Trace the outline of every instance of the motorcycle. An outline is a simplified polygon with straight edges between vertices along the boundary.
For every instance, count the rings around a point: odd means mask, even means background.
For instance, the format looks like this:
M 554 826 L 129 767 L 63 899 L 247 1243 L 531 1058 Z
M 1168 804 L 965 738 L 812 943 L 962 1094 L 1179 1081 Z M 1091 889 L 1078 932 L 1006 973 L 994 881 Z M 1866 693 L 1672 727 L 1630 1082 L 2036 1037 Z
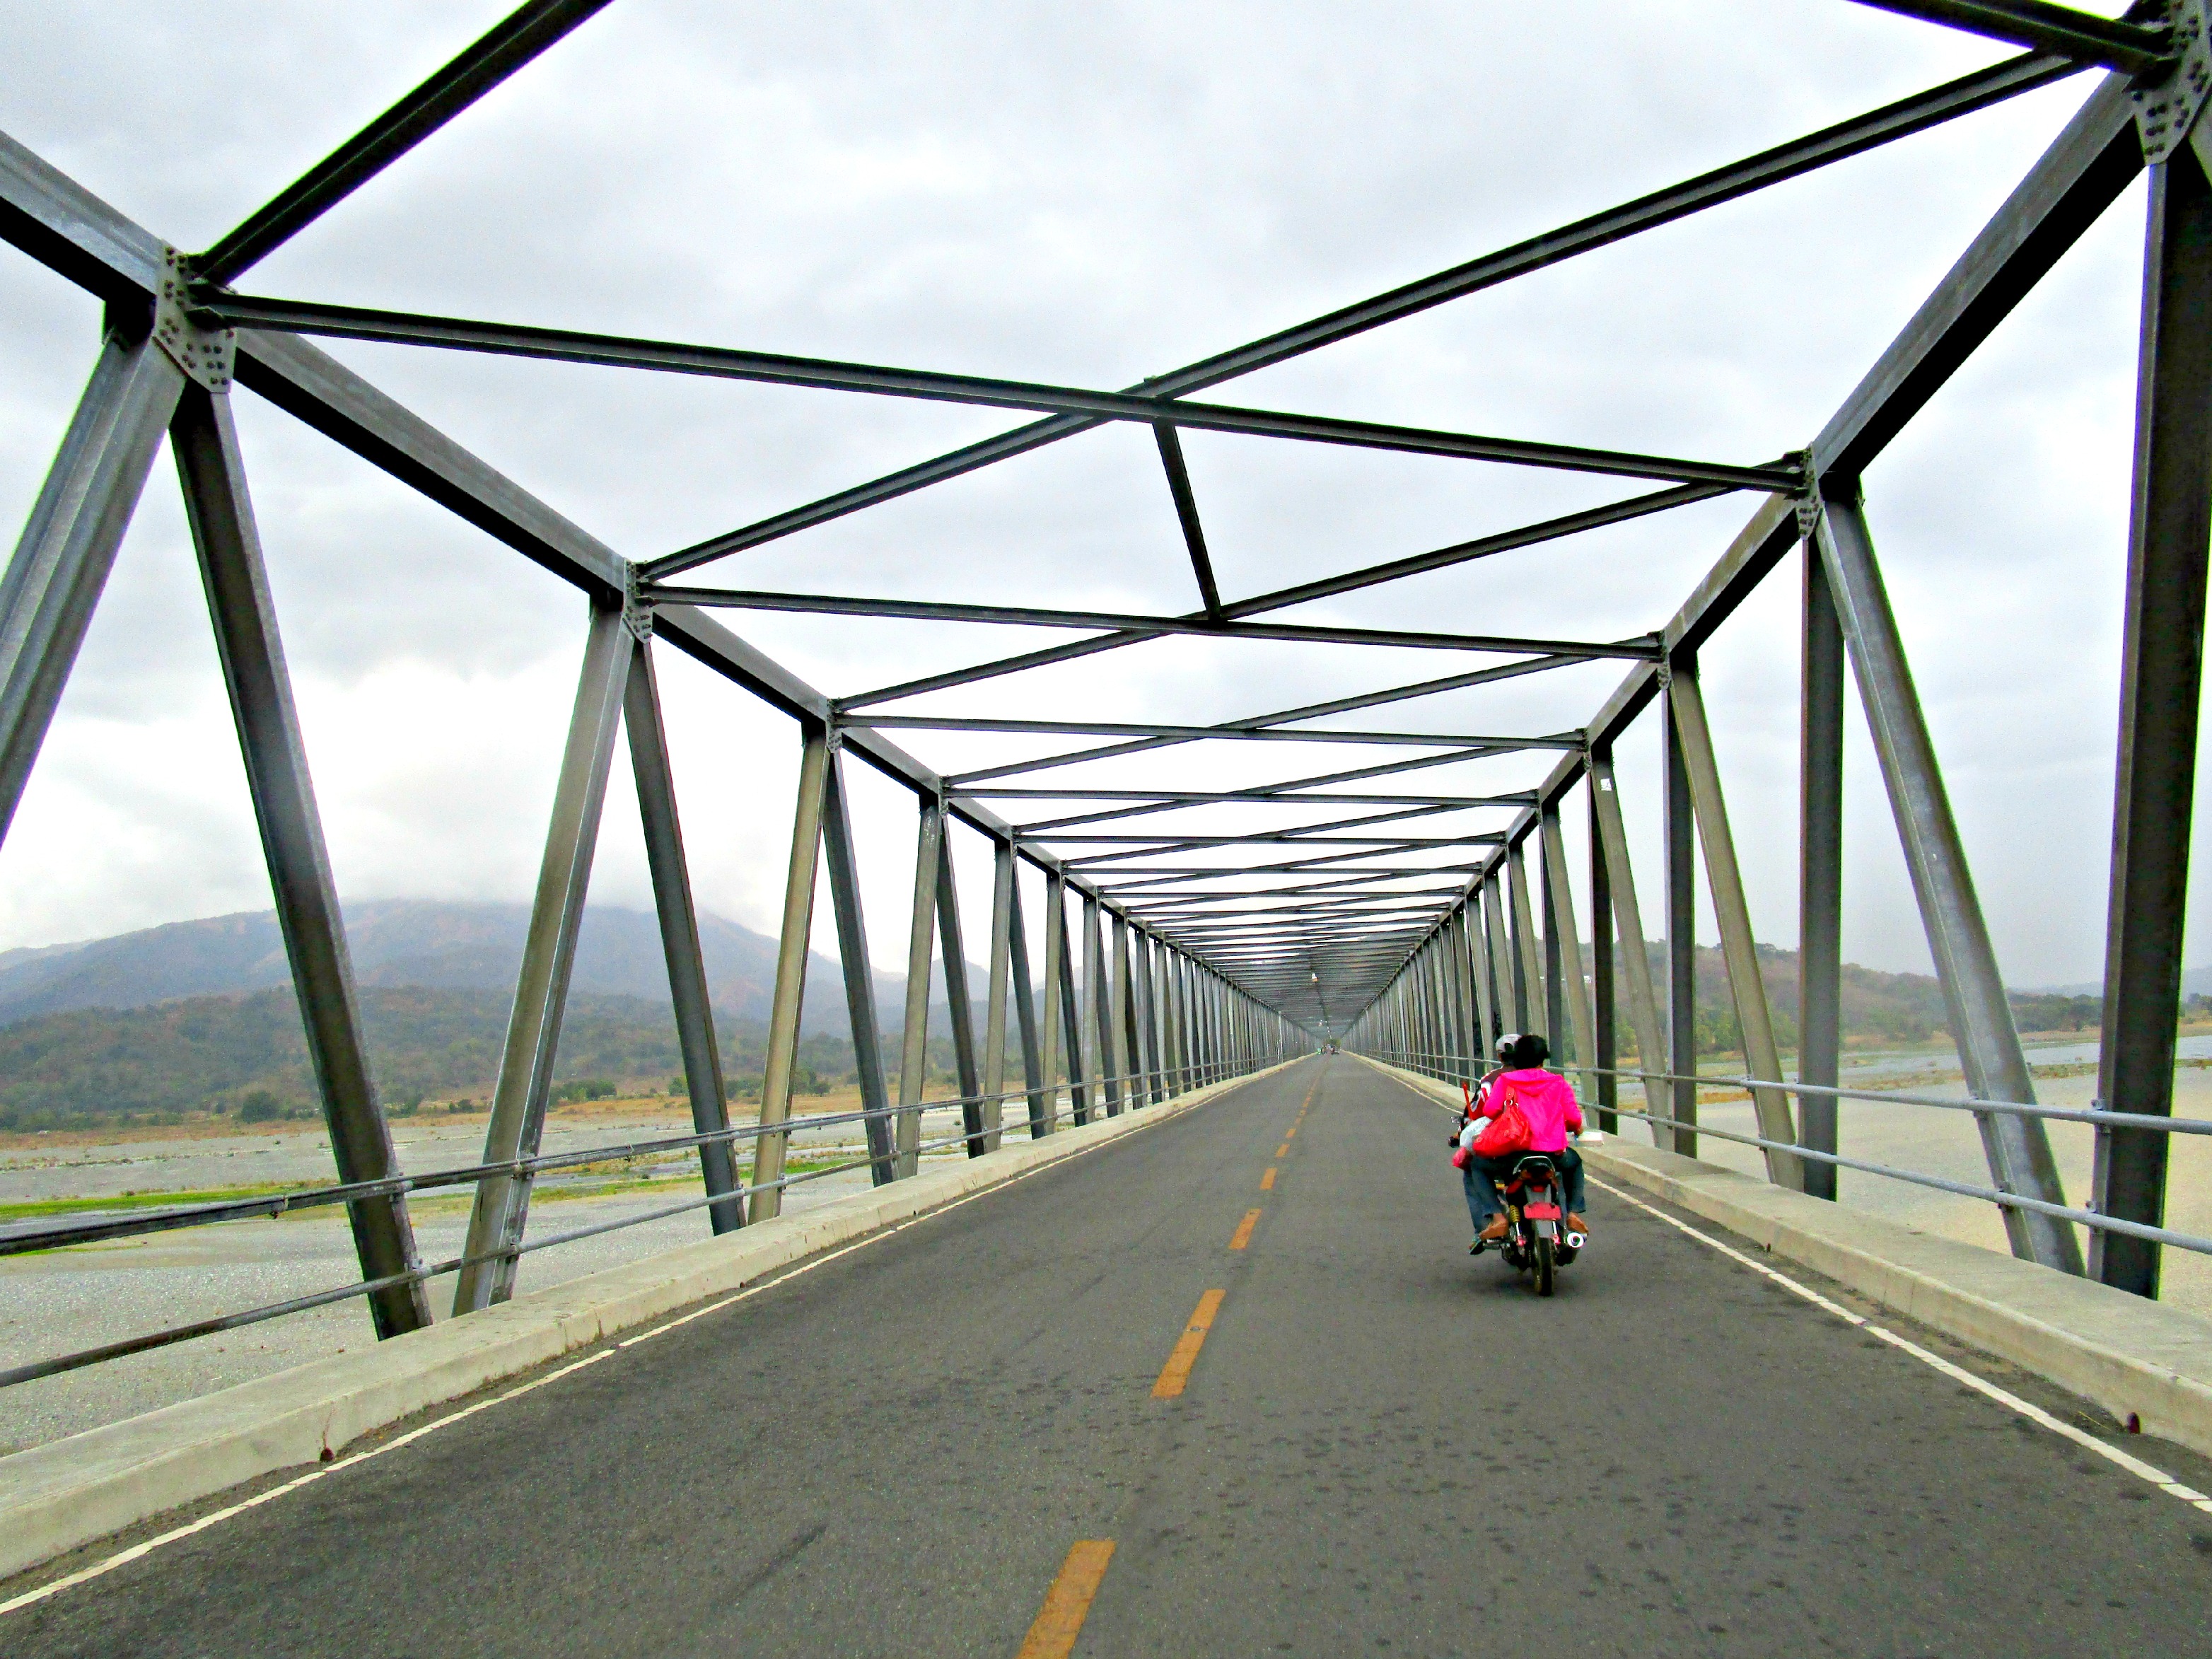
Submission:
M 1531 1275 L 1533 1286 L 1540 1297 L 1553 1295 L 1557 1269 L 1571 1263 L 1586 1241 L 1584 1234 L 1566 1228 L 1563 1205 L 1564 1177 L 1551 1154 L 1526 1152 L 1516 1156 L 1509 1177 L 1499 1185 L 1509 1224 L 1506 1237 L 1497 1243 L 1508 1266 Z M 1478 1243 L 1473 1253 L 1479 1255 L 1492 1245 Z

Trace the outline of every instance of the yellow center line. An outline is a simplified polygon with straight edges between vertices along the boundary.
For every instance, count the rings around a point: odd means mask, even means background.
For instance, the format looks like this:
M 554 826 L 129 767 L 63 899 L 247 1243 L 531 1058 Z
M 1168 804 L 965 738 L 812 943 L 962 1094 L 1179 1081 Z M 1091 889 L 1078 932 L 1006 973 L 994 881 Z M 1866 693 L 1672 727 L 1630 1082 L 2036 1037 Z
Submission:
M 1289 1148 L 1287 1140 L 1279 1147 L 1276 1155 L 1279 1159 L 1286 1158 Z
M 1206 1334 L 1226 1293 L 1223 1289 L 1210 1289 L 1202 1295 L 1190 1320 L 1155 1382 L 1152 1393 L 1155 1399 L 1173 1399 L 1182 1395 Z
M 1255 1208 L 1247 1212 L 1233 1234 L 1229 1248 L 1232 1250 L 1242 1250 L 1247 1247 L 1251 1235 L 1262 1213 L 1261 1209 Z
M 1261 1185 L 1261 1190 L 1270 1190 L 1273 1188 L 1278 1172 L 1276 1167 L 1271 1167 L 1264 1174 Z
M 1116 1546 L 1112 1540 L 1081 1540 L 1073 1544 L 1017 1656 L 1017 1659 L 1065 1659 L 1071 1653 Z

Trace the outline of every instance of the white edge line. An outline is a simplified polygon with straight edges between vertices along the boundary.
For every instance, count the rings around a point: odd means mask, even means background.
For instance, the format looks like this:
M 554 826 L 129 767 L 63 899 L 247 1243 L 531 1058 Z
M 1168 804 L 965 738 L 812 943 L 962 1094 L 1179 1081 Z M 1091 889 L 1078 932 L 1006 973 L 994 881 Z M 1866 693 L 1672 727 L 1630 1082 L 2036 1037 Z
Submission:
M 473 1415 L 525 1395 L 732 1304 L 778 1287 L 792 1279 L 1043 1171 L 1057 1168 L 1126 1139 L 1126 1134 L 1103 1140 L 1027 1170 L 890 1226 L 881 1228 L 842 1248 L 811 1258 L 766 1283 L 757 1284 L 555 1370 L 540 1377 L 416 1427 L 379 1446 L 343 1457 L 121 1551 L 78 1571 L 0 1602 L 0 1617 L 104 1575 L 164 1547 L 325 1477 L 388 1453 Z
M 2046 1429 L 2112 1462 L 2123 1469 L 2205 1512 L 2212 1513 L 2212 1498 L 2176 1480 L 2171 1474 L 2063 1419 L 2018 1395 L 1836 1303 L 1767 1265 L 1588 1173 L 1587 1182 L 1771 1280 L 1842 1321 L 1860 1328 L 1916 1358 L 1942 1374 Z

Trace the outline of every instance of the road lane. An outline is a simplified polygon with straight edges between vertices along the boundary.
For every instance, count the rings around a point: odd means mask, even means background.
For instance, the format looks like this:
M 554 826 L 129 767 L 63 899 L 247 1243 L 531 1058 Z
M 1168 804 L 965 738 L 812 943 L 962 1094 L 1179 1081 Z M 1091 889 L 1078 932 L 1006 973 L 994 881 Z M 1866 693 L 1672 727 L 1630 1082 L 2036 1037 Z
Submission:
M 1073 1654 L 1491 1654 L 1510 1649 L 1595 1654 L 2089 1654 L 2137 1644 L 2197 1652 L 2212 1570 L 2208 1519 L 1789 1294 L 1650 1215 L 1594 1194 L 1592 1246 L 1541 1301 L 1492 1257 L 1467 1258 L 1465 1212 L 1436 1108 L 1355 1060 L 1310 1060 L 1194 1112 L 919 1224 L 393 1453 L 274 1501 L 0 1622 L 9 1654 L 1017 1654 L 1079 1544 L 1113 1545 L 1072 1642 Z M 1220 1291 L 1179 1396 L 1152 1392 L 1206 1291 Z M 1228 1246 L 1276 1146 L 1293 1147 L 1245 1249 Z

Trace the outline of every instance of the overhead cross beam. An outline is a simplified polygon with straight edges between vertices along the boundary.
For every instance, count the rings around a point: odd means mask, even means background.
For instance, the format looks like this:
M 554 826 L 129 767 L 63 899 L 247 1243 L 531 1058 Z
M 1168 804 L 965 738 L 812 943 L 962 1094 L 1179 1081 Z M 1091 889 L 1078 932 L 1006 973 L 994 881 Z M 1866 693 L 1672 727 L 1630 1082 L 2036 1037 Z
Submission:
M 226 284 L 264 258 L 605 7 L 609 0 L 532 0 L 514 12 L 191 262 L 193 271 L 206 283 Z
M 1746 466 L 1183 400 L 698 345 L 233 294 L 210 289 L 194 293 L 194 315 L 214 325 L 431 347 L 1017 410 L 1048 410 L 1103 422 L 1131 422 L 1417 454 L 1759 490 L 1801 488 L 1802 476 L 1790 461 Z
M 1993 66 L 1492 253 L 1131 386 L 1132 397 L 1180 398 L 1734 200 L 2051 83 L 2081 69 L 2065 58 L 2038 54 Z M 1097 426 L 1098 416 L 1062 414 L 969 446 L 647 562 L 644 574 L 656 580 L 1063 440 Z
M 1946 24 L 1990 38 L 2134 75 L 2157 75 L 2171 68 L 2177 59 L 2169 28 L 2111 19 L 2037 0 L 1858 0 L 1877 9 Z

